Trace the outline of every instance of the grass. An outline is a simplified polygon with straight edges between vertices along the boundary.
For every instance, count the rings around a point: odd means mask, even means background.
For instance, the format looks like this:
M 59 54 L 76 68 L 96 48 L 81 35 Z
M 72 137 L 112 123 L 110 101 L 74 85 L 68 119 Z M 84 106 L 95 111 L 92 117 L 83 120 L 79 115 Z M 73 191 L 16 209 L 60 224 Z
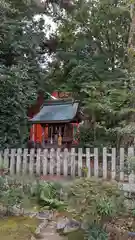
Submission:
M 24 217 L 7 217 L 9 218 L 0 219 L 0 238 L 3 240 L 30 240 L 32 235 L 36 229 L 36 228 L 38 225 L 38 220 L 34 218 Z

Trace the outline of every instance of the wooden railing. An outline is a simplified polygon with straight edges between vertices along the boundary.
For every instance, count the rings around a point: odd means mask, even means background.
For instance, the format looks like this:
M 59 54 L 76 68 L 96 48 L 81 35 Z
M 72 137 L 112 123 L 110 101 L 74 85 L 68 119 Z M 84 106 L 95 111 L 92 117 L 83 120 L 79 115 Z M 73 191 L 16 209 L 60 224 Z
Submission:
M 117 152 L 115 148 L 110 149 L 104 148 L 99 152 L 98 148 L 92 148 L 94 149 L 87 148 L 84 153 L 81 148 L 77 149 L 72 148 L 70 151 L 67 149 L 62 150 L 58 149 L 57 150 L 51 149 L 30 149 L 32 150 L 18 148 L 20 149 L 5 149 L 4 151 L 0 151 L 0 168 L 9 168 L 9 174 L 12 175 L 16 174 L 20 175 L 27 174 L 32 175 L 34 174 L 39 176 L 44 175 L 69 176 L 74 177 L 78 176 L 79 177 L 88 175 L 88 177 L 93 176 L 105 179 L 110 179 L 115 180 L 122 181 L 128 180 L 128 176 L 124 174 L 124 169 L 125 153 L 124 148 L 120 148 Z M 134 156 L 134 148 L 129 148 L 127 152 L 127 156 Z

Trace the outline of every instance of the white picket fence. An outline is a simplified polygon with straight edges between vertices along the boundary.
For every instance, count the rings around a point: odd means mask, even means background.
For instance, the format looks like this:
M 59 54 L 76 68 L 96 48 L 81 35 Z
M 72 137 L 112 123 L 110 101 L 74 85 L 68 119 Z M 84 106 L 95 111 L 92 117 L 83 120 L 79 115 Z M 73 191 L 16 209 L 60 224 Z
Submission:
M 97 177 L 101 177 L 105 179 L 115 179 L 119 181 L 124 181 L 127 176 L 125 176 L 124 170 L 125 152 L 124 148 L 120 148 L 119 151 L 116 151 L 116 148 L 109 149 L 103 148 L 99 155 L 99 148 L 92 148 L 94 149 L 87 148 L 85 152 L 80 148 L 76 149 L 72 148 L 71 150 L 66 149 L 62 150 L 58 149 L 57 150 L 51 149 L 30 149 L 32 150 L 18 148 L 20 149 L 5 149 L 4 151 L 0 151 L 0 168 L 4 167 L 9 169 L 9 174 L 12 175 L 25 175 L 25 174 L 42 176 L 40 175 L 51 175 L 62 176 L 66 177 L 69 176 L 73 177 L 80 176 L 84 176 L 86 173 L 88 177 L 93 176 Z M 129 148 L 127 152 L 128 157 L 135 155 L 134 148 Z

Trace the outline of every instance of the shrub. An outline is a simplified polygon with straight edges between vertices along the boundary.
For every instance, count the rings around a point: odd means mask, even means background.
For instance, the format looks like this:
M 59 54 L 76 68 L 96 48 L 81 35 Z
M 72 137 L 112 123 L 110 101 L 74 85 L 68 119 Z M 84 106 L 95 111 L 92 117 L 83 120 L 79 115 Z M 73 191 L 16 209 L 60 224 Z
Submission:
M 87 222 L 90 224 L 95 223 L 102 224 L 109 219 L 116 216 L 120 215 L 123 210 L 125 213 L 124 199 L 124 195 L 122 191 L 118 189 L 118 188 L 117 184 L 111 182 L 107 182 L 100 180 L 90 179 L 86 179 L 82 178 L 84 179 L 75 180 L 71 186 L 67 190 L 67 199 L 69 207 L 69 211 L 73 214 L 76 219 Z
M 12 207 L 16 205 L 17 206 L 21 206 L 22 202 L 23 202 L 24 194 L 23 187 L 19 185 L 20 186 L 17 186 L 13 184 L 9 184 L 9 177 L 8 177 L 4 175 L 2 176 L 0 176 L 0 204 L 7 209 L 7 213 L 8 215 L 11 211 L 12 213 Z
M 86 239 L 89 240 L 106 240 L 108 239 L 108 235 L 103 229 L 96 225 L 92 225 L 90 226 L 89 226 L 88 230 L 86 232 Z
M 38 181 L 33 184 L 31 188 L 31 195 L 36 198 L 37 201 L 40 206 L 47 206 L 52 209 L 54 208 L 59 209 L 64 207 L 64 205 L 62 201 L 60 201 L 60 195 L 61 185 L 57 183 L 52 182 Z

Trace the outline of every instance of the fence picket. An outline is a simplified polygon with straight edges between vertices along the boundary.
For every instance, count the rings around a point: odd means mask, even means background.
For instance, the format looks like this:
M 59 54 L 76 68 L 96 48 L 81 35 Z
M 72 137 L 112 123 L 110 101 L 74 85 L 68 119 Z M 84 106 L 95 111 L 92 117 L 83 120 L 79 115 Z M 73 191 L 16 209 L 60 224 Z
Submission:
M 98 157 L 98 148 L 94 148 L 94 176 L 97 177 L 98 177 L 99 172 L 99 168 Z
M 32 176 L 34 172 L 34 168 L 35 156 L 35 149 L 31 149 L 30 152 L 30 157 L 29 168 L 29 172 L 31 176 Z
M 43 152 L 42 162 L 43 168 L 43 174 L 44 176 L 47 175 L 48 171 L 48 161 L 47 163 L 48 157 L 48 149 L 44 149 Z
M 57 168 L 57 176 L 60 176 L 61 164 L 61 158 L 60 153 L 61 155 L 61 150 L 59 147 L 56 152 Z
M 54 149 L 51 149 L 50 152 L 50 175 L 53 175 L 54 173 L 54 167 L 55 163 L 54 165 L 56 159 L 55 156 L 56 153 Z
M 15 159 L 16 149 L 11 149 L 11 153 L 10 162 L 10 166 L 9 171 L 10 169 L 10 175 L 14 175 L 15 173 Z
M 71 176 L 74 177 L 75 177 L 75 164 L 76 166 L 75 159 L 75 148 L 72 148 L 71 151 Z
M 3 167 L 8 169 L 9 167 L 9 149 L 5 149 L 4 152 L 4 160 L 3 158 L 4 161 L 3 162 L 4 166 Z
M 129 158 L 134 156 L 134 149 L 135 148 L 131 147 L 129 148 L 128 149 L 128 156 Z
M 120 148 L 120 181 L 124 181 L 124 148 Z
M 82 174 L 83 163 L 82 156 L 82 150 L 80 147 L 78 150 L 78 176 L 80 176 L 81 178 Z
M 36 174 L 39 176 L 41 172 L 40 157 L 41 159 L 41 149 L 37 149 L 36 160 Z
M 21 165 L 23 164 L 21 164 L 22 150 L 20 147 L 18 150 L 17 148 L 17 157 L 16 170 L 17 175 L 19 175 L 21 170 Z
M 28 149 L 24 149 L 23 154 L 23 174 L 25 175 L 29 169 L 28 166 Z
M 103 148 L 103 178 L 106 179 L 107 179 L 107 148 Z
M 3 151 L 0 151 L 0 167 L 2 167 L 3 163 Z
M 64 149 L 63 157 L 64 165 L 64 175 L 65 177 L 68 176 L 68 162 L 69 154 L 68 149 Z
M 112 180 L 115 180 L 116 176 L 116 148 L 112 148 L 112 156 L 111 160 L 112 164 L 111 163 L 112 176 Z
M 87 173 L 87 177 L 91 177 L 91 171 L 90 158 L 90 149 L 88 148 L 86 148 L 86 165 L 88 172 Z

